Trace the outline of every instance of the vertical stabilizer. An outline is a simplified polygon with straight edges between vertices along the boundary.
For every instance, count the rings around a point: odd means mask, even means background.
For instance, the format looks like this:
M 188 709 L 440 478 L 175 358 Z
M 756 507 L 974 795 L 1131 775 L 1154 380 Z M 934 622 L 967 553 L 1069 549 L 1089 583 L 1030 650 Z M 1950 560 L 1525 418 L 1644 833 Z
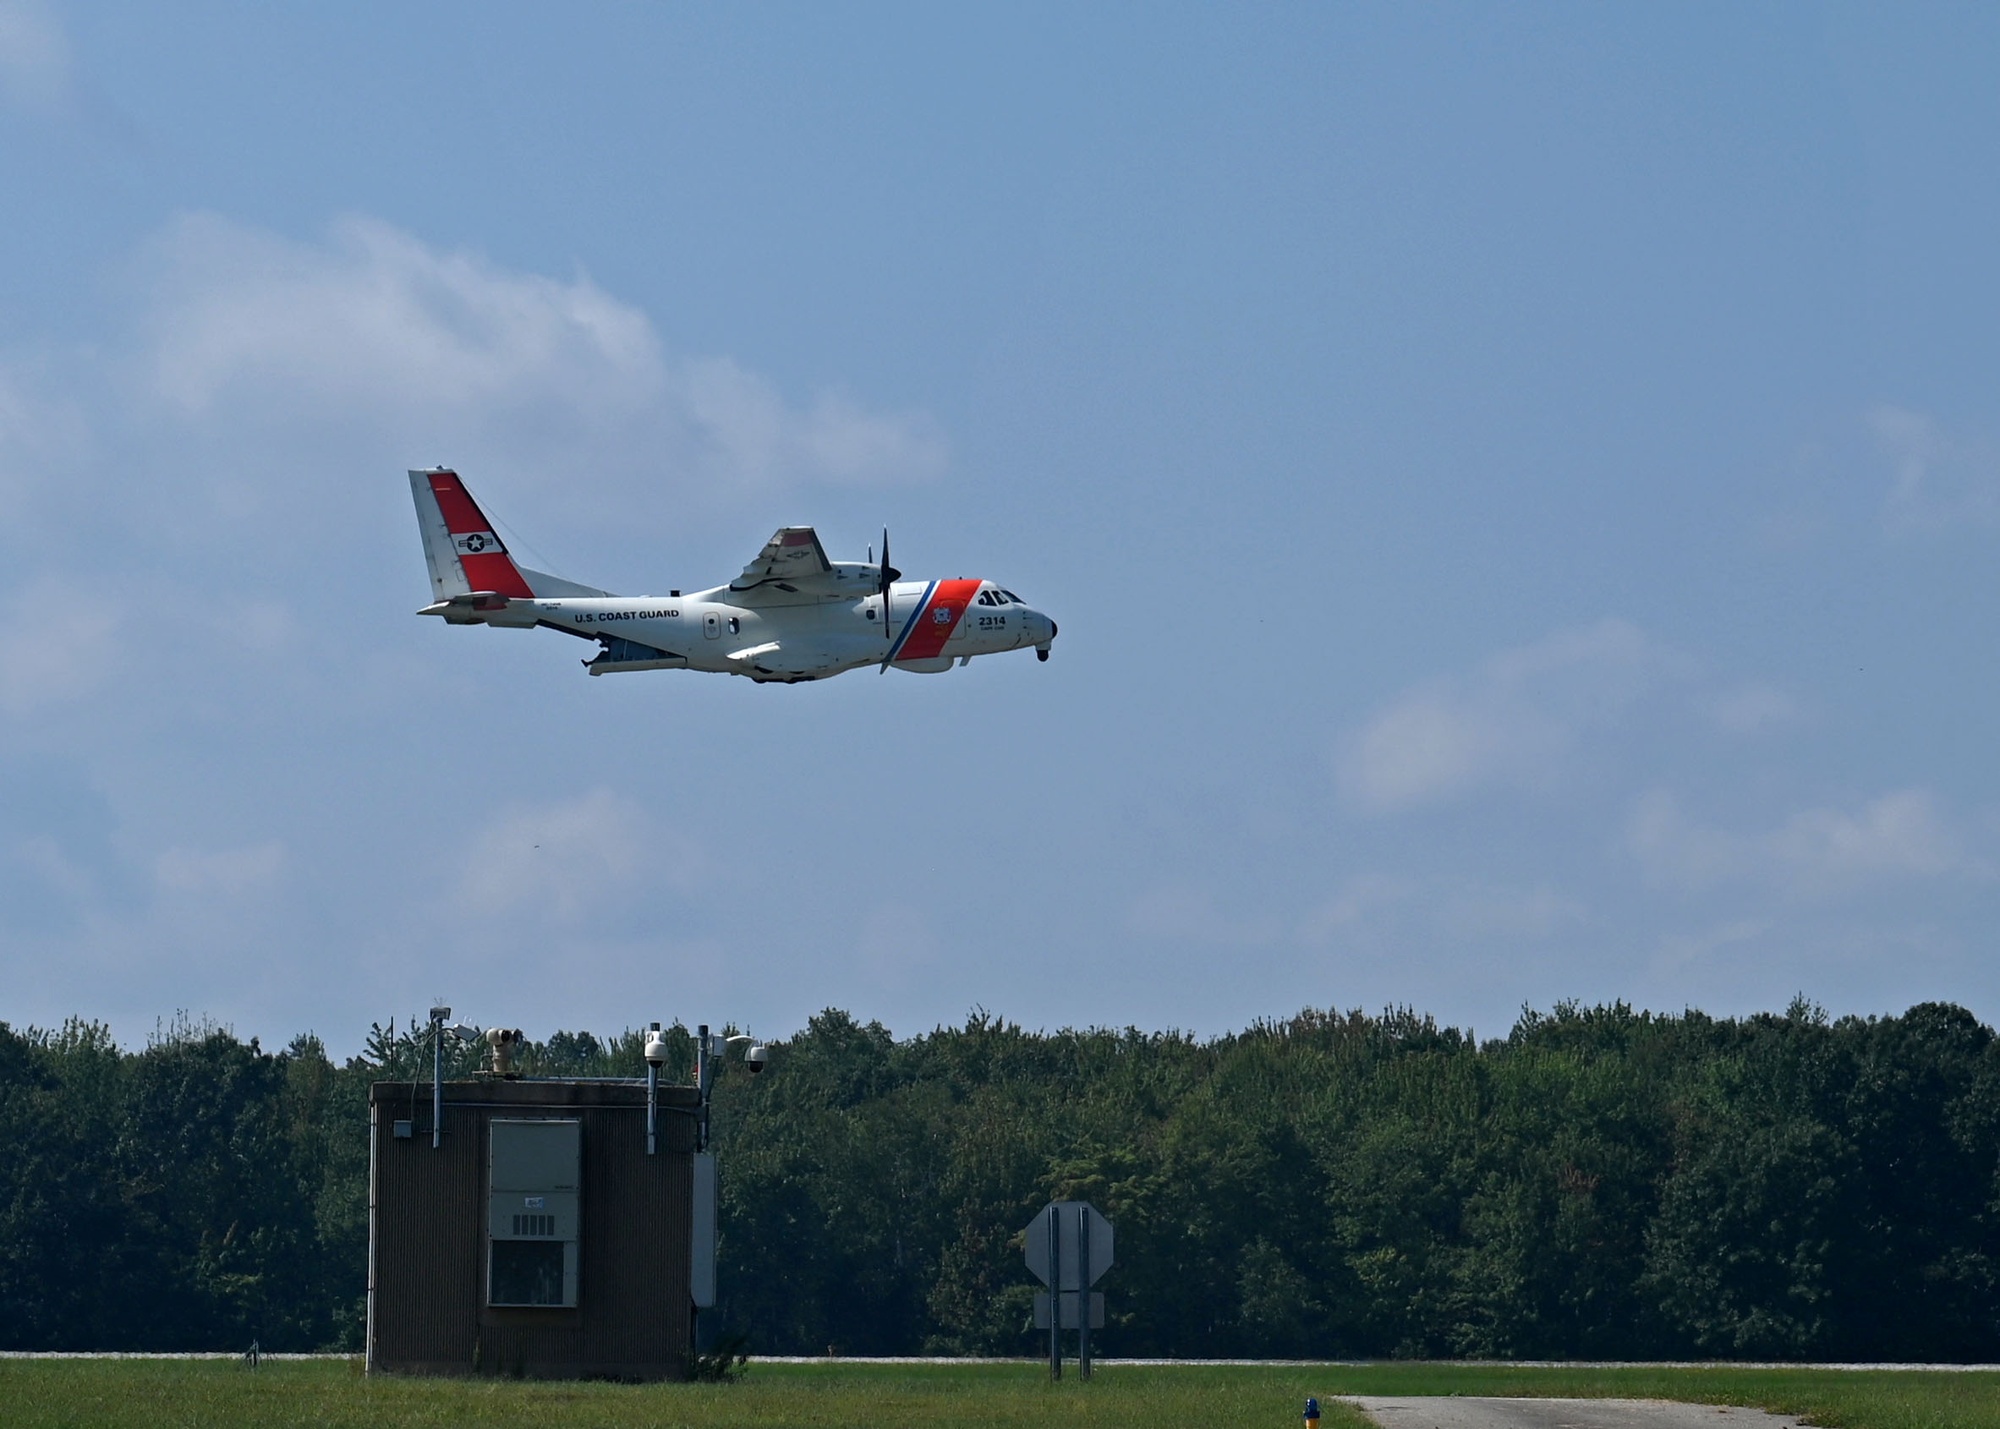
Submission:
M 436 598 L 440 600 L 475 592 L 491 592 L 511 598 L 530 598 L 535 594 L 456 473 L 441 468 L 409 471 L 428 566 Z
M 427 564 L 435 598 L 439 600 L 470 593 L 471 589 L 452 547 L 450 533 L 428 479 L 433 473 L 422 470 L 410 470 L 409 474 Z

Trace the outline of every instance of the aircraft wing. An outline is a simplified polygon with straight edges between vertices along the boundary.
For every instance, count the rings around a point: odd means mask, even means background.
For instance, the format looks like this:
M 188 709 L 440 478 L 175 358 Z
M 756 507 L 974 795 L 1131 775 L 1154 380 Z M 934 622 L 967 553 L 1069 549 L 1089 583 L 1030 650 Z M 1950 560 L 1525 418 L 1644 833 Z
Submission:
M 731 590 L 744 591 L 767 583 L 810 580 L 830 574 L 832 569 L 814 529 L 809 526 L 779 529 L 755 558 L 731 584 Z

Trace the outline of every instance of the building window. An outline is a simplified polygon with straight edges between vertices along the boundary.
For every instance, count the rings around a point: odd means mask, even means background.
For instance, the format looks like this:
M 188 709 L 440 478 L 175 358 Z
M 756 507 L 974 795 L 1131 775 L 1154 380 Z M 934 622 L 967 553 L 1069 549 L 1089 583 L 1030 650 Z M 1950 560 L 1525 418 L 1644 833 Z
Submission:
M 565 1298 L 565 1245 L 559 1241 L 497 1240 L 492 1245 L 490 1303 L 496 1306 L 528 1306 L 557 1307 L 575 1304 L 574 1297 Z
M 498 1307 L 568 1307 L 577 1305 L 580 1215 L 580 1122 L 573 1119 L 496 1119 L 491 1122 L 487 1210 L 487 1304 Z

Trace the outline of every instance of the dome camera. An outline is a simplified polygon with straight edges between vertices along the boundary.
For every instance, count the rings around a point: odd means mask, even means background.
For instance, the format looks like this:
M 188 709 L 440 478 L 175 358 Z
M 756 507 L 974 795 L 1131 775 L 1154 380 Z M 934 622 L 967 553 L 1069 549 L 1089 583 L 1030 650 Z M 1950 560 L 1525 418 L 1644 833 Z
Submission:
M 744 1061 L 749 1071 L 753 1074 L 760 1073 L 768 1063 L 769 1050 L 764 1044 L 754 1044 L 746 1050 Z

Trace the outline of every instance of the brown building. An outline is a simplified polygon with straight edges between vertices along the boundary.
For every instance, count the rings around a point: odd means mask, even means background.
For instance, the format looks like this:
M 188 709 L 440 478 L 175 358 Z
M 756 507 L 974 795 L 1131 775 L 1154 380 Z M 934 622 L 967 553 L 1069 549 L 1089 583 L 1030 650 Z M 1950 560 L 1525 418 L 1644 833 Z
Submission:
M 375 1083 L 370 1090 L 371 1156 L 367 1358 L 369 1372 L 659 1379 L 681 1377 L 692 1340 L 695 1302 L 713 1303 L 714 1162 L 695 1153 L 699 1094 L 690 1086 L 658 1090 L 656 1153 L 647 1153 L 648 1088 L 641 1082 L 488 1079 L 444 1083 L 439 1145 L 433 1148 L 431 1083 Z

